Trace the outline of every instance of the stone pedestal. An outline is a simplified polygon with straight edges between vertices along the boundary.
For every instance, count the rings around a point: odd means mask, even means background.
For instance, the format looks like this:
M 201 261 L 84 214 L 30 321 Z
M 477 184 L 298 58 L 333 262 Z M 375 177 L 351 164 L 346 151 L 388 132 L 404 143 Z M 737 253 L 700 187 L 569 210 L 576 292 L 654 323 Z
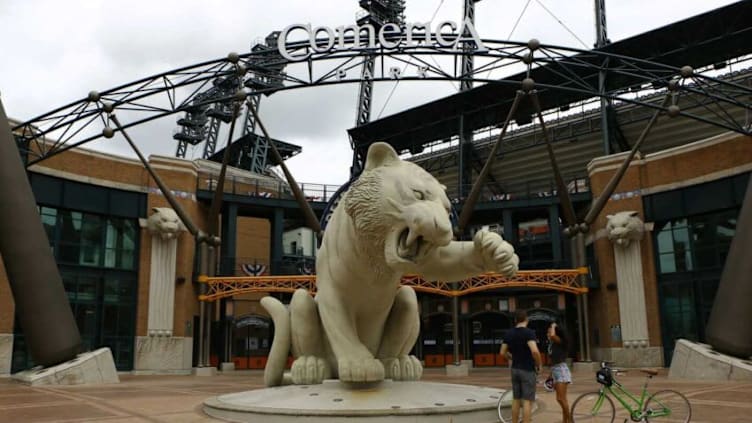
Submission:
M 638 367 L 664 367 L 664 353 L 662 347 L 632 347 L 630 348 L 594 348 L 592 354 L 593 360 L 597 362 L 604 361 L 616 362 L 615 367 L 627 367 L 631 368 Z
M 498 421 L 497 406 L 502 390 L 464 385 L 424 382 L 393 382 L 389 380 L 375 384 L 347 385 L 336 380 L 326 380 L 323 384 L 315 385 L 284 386 L 223 395 L 204 400 L 204 411 L 210 416 L 231 422 L 253 422 L 276 423 L 301 422 L 311 423 L 350 422 L 384 423 L 415 422 L 426 423 L 440 422 L 467 423 L 489 423 Z
M 473 369 L 474 366 L 473 361 L 474 360 L 461 360 L 461 364 L 464 365 L 465 365 L 469 368 L 467 369 Z
M 235 371 L 235 363 L 233 362 L 222 362 L 224 363 L 220 363 L 220 370 L 223 372 L 231 372 Z
M 33 386 L 44 385 L 68 385 L 91 384 L 104 384 L 119 383 L 119 379 L 111 352 L 109 348 L 101 348 L 94 351 L 80 354 L 75 359 L 47 368 L 37 368 L 20 372 L 13 375 L 13 379 L 25 384 Z
M 469 374 L 469 367 L 467 363 L 462 362 L 458 365 L 450 364 L 445 366 L 447 376 L 455 377 L 468 376 Z
M 209 366 L 211 367 L 194 367 L 192 370 L 192 375 L 201 377 L 216 376 L 217 372 L 217 368 Z
M 11 363 L 12 360 L 13 342 L 14 339 L 13 334 L 0 334 L 0 376 L 6 376 L 10 375 Z
M 682 339 L 676 342 L 668 377 L 672 379 L 691 379 L 707 381 L 712 380 L 734 380 L 752 382 L 752 358 L 745 360 L 719 353 L 713 350 L 710 345 L 697 343 Z
M 600 367 L 600 362 L 589 361 L 587 362 L 574 362 L 572 365 L 572 371 L 580 373 L 582 372 L 587 373 L 593 373 L 597 371 Z
M 134 374 L 190 374 L 192 365 L 192 350 L 193 340 L 189 337 L 151 336 L 141 336 L 136 338 L 136 352 L 134 362 Z

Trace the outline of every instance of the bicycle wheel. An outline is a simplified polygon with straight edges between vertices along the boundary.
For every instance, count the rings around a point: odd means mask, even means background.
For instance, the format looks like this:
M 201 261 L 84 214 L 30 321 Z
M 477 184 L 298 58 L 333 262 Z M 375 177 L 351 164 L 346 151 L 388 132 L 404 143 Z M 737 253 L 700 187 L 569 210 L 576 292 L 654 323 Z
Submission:
M 599 392 L 590 392 L 580 395 L 574 402 L 571 410 L 573 422 L 578 423 L 613 423 L 615 416 L 615 408 L 612 400 L 606 395 Z
M 690 421 L 691 415 L 691 405 L 685 396 L 677 391 L 669 390 L 663 390 L 653 394 L 648 400 L 645 406 L 645 418 L 647 422 L 686 423 Z
M 498 415 L 500 423 L 512 423 L 512 408 L 513 392 L 511 389 L 505 391 L 500 397 L 497 406 Z

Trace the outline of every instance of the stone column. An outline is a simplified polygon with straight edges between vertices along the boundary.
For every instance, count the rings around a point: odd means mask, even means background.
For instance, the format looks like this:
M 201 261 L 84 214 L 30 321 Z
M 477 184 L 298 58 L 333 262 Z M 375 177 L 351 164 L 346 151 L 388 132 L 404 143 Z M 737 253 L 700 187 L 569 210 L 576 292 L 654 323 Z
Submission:
M 641 250 L 639 242 L 631 242 L 626 247 L 614 243 L 614 251 L 617 279 L 622 340 L 625 347 L 647 347 L 649 338 L 647 326 L 646 309 L 641 256 Z
M 627 349 L 643 350 L 649 346 L 649 339 L 642 263 L 640 242 L 644 234 L 644 225 L 638 216 L 638 212 L 626 211 L 608 216 L 607 236 L 613 243 L 617 283 L 621 331 L 623 346 Z M 627 364 L 643 365 L 652 363 L 647 362 L 640 357 L 641 353 L 626 353 L 623 360 Z
M 152 236 L 151 247 L 151 259 L 148 316 L 148 336 L 172 336 L 173 330 L 175 283 L 177 249 L 177 238 L 180 232 L 185 230 L 177 215 L 171 208 L 153 208 L 153 213 L 147 220 L 147 227 Z
M 169 208 L 153 208 L 149 218 L 140 220 L 142 227 L 146 227 L 151 235 L 151 262 L 150 267 L 147 336 L 139 336 L 136 340 L 136 354 L 134 368 L 135 374 L 170 373 L 190 373 L 192 346 L 192 337 L 173 337 L 176 273 L 177 243 L 180 233 L 186 230 L 174 210 Z

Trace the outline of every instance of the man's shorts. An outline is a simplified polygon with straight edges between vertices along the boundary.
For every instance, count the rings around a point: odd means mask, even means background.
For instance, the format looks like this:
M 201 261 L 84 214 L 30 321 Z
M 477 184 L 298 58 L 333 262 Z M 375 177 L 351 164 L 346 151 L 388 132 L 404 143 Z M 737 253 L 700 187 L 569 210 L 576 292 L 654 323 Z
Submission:
M 572 383 L 571 373 L 566 363 L 560 363 L 551 367 L 552 376 L 554 381 L 554 384 L 559 383 Z
M 513 399 L 518 399 L 534 401 L 535 399 L 535 393 L 537 381 L 537 376 L 534 371 L 530 371 L 512 368 L 511 371 L 511 376 L 513 395 Z

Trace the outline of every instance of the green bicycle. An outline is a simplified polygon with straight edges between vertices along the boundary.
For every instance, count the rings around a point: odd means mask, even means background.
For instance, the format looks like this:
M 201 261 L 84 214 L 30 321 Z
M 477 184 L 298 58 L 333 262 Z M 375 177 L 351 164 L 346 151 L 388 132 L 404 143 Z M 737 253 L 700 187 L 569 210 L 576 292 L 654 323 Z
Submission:
M 647 389 L 649 380 L 659 372 L 651 369 L 639 369 L 648 375 L 639 398 L 625 389 L 614 377 L 620 370 L 610 368 L 613 363 L 601 362 L 601 368 L 596 373 L 596 381 L 603 385 L 599 391 L 582 394 L 575 400 L 572 406 L 572 418 L 575 423 L 613 423 L 616 415 L 614 403 L 610 397 L 614 397 L 628 412 L 630 419 L 634 422 L 659 422 L 686 423 L 690 421 L 691 415 L 691 405 L 685 396 L 673 390 L 661 390 L 649 396 Z

